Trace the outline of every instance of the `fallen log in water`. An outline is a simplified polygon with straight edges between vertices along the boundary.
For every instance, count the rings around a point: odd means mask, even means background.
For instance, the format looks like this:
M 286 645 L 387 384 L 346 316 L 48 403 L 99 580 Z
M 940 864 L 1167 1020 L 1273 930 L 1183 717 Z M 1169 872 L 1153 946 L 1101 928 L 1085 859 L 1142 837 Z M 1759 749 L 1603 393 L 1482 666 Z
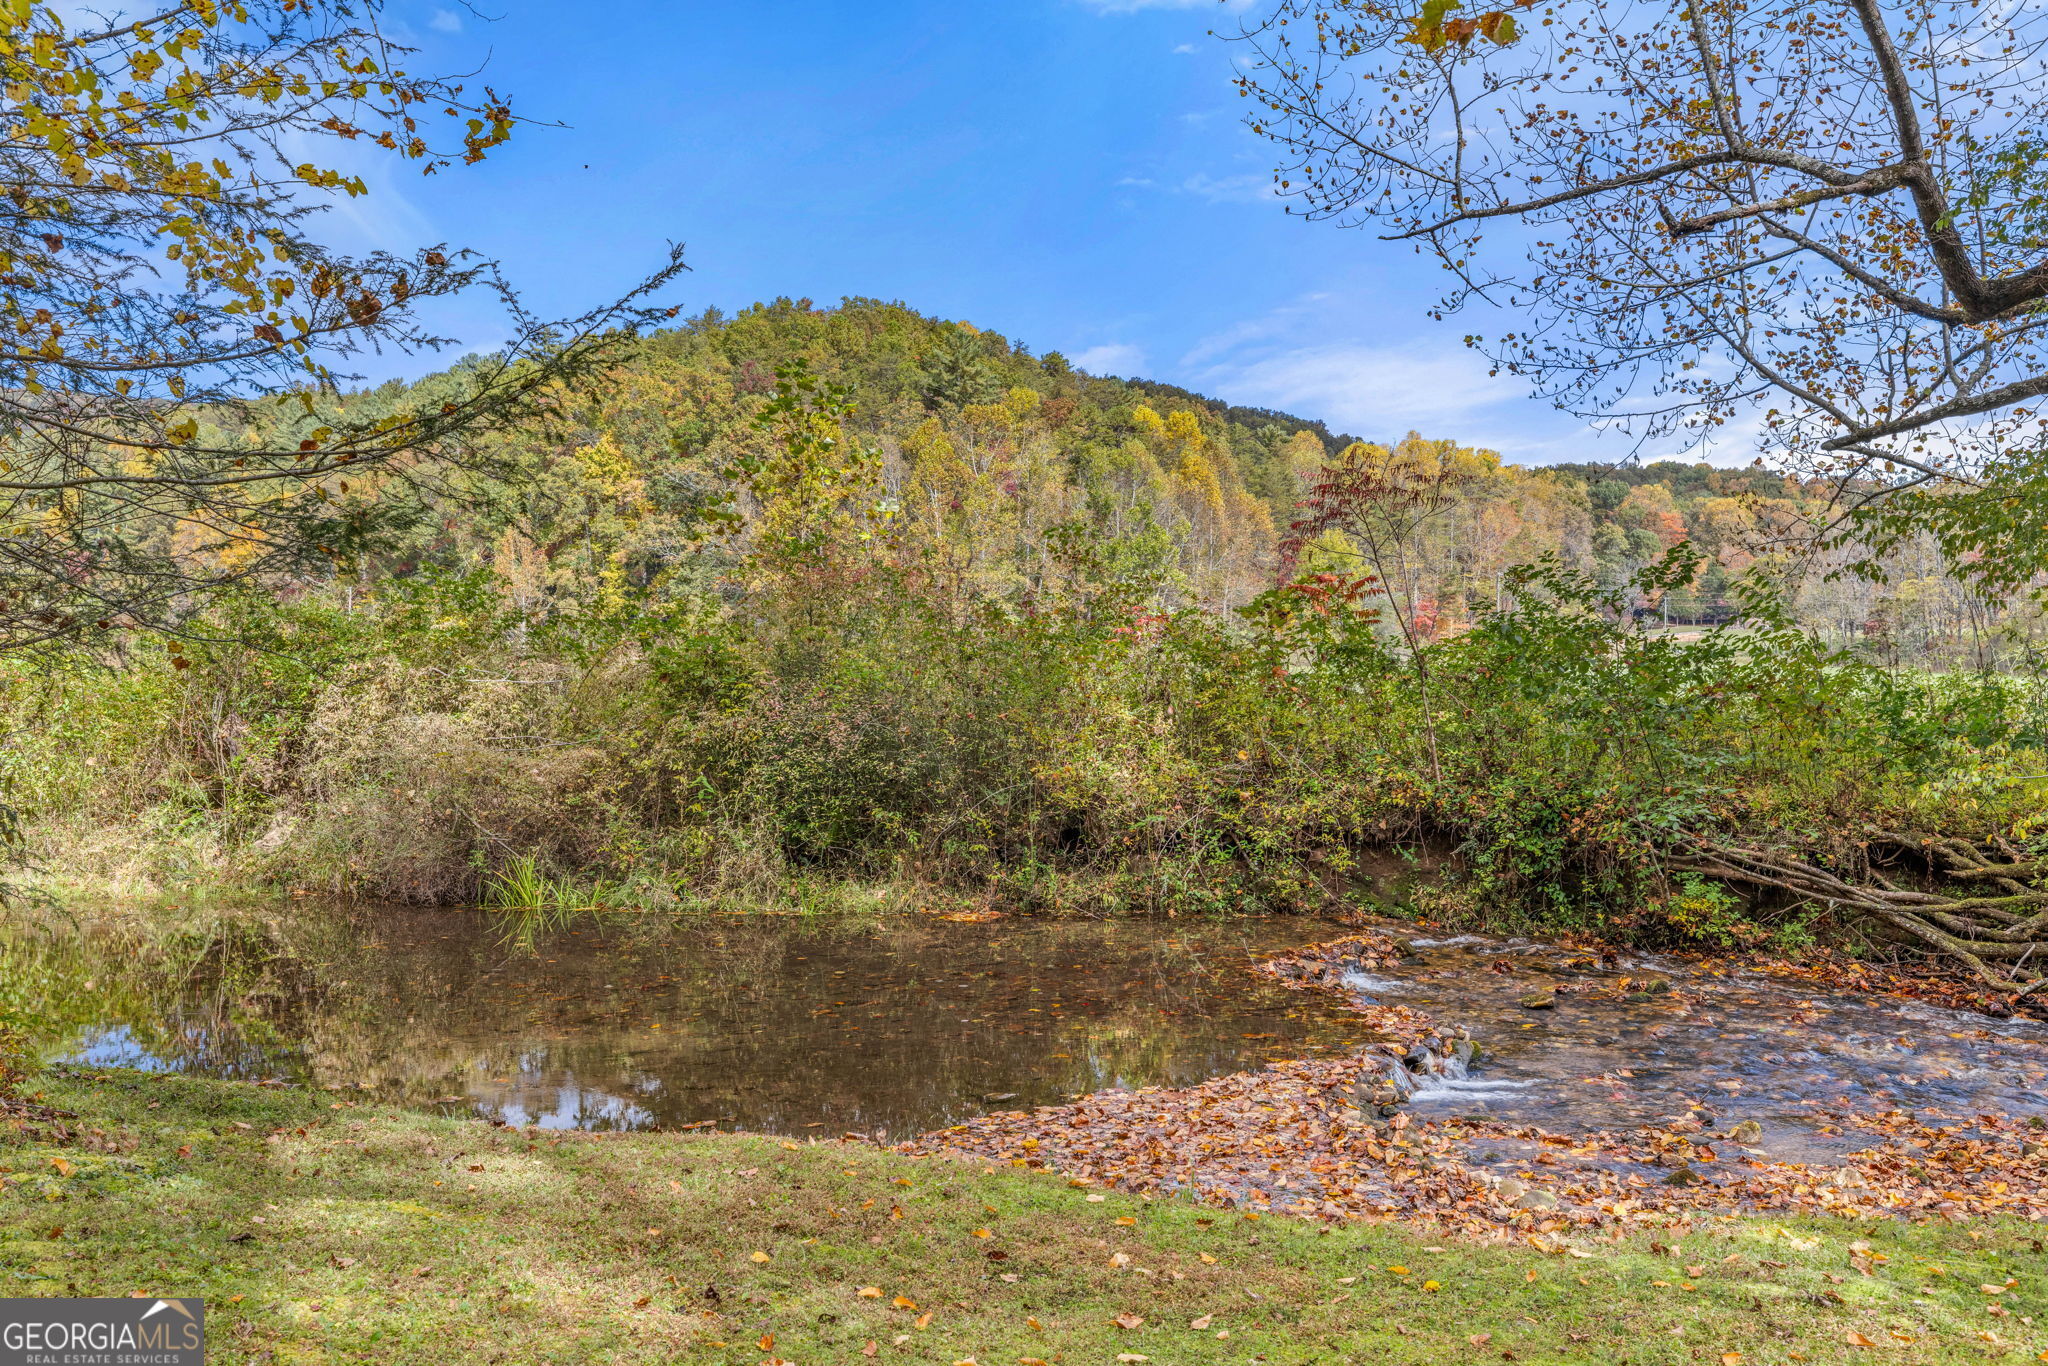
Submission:
M 1857 882 L 1794 854 L 1697 837 L 1672 860 L 1671 867 L 1753 887 L 1781 890 L 1800 899 L 1859 914 L 1963 964 L 1985 983 L 2025 999 L 2048 984 L 2048 863 L 2003 844 L 1988 850 L 1956 838 L 1882 831 L 1871 836 L 1870 847 L 1894 849 L 1923 858 L 1944 892 L 1903 886 L 1872 865 Z

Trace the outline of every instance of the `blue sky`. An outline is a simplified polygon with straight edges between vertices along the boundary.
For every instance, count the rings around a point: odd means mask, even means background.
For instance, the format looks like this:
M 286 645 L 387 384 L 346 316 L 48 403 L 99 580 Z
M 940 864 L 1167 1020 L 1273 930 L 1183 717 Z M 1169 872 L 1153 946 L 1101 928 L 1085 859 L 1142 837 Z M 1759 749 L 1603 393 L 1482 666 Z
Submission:
M 1058 349 L 1096 373 L 1141 374 L 1240 402 L 1282 408 L 1381 440 L 1412 429 L 1494 447 L 1517 463 L 1625 457 L 1625 441 L 1598 437 L 1501 378 L 1459 342 L 1475 319 L 1427 320 L 1441 278 L 1406 247 L 1286 216 L 1269 190 L 1270 151 L 1240 126 L 1228 45 L 1207 34 L 1232 14 L 1213 0 L 904 0 L 872 6 L 814 0 L 758 0 L 743 6 L 628 0 L 584 7 L 502 0 L 484 13 L 437 0 L 395 0 L 388 17 L 398 35 L 420 47 L 415 70 L 473 70 L 528 113 L 566 126 L 529 129 L 485 164 L 423 179 L 399 167 L 373 176 L 374 194 L 346 210 L 348 236 L 395 249 L 444 240 L 498 256 L 537 308 L 569 314 L 620 290 L 679 239 L 693 268 L 672 296 L 689 313 L 777 296 L 876 296 L 995 329 L 1040 351 Z M 465 343 L 489 345 L 493 321 L 482 309 L 449 322 Z

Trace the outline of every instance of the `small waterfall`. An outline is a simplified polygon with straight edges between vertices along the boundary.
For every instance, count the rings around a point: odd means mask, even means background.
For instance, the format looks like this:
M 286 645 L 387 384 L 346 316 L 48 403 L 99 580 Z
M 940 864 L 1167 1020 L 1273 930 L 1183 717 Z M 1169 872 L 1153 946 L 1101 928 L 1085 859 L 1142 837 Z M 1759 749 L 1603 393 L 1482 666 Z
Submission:
M 1484 1102 L 1487 1097 L 1513 1094 L 1526 1090 L 1530 1082 L 1477 1079 L 1470 1074 L 1483 1049 L 1466 1033 L 1455 1036 L 1433 1035 L 1388 1058 L 1387 1070 L 1376 1078 L 1361 1079 L 1354 1087 L 1354 1095 L 1362 1107 L 1390 1108 L 1403 1103 L 1446 1101 Z

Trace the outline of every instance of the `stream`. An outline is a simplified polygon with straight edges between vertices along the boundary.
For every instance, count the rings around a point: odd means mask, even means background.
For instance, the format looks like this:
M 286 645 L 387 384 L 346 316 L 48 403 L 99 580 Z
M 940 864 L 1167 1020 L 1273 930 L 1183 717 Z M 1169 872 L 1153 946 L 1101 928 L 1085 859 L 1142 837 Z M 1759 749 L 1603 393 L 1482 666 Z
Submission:
M 41 1018 L 60 1059 L 351 1090 L 523 1124 L 604 1129 L 742 1128 L 787 1134 L 892 1137 L 1108 1089 L 1186 1085 L 1281 1058 L 1343 1057 L 1382 1040 L 1340 992 L 1291 991 L 1247 969 L 1265 956 L 1347 932 L 1318 920 L 952 923 L 922 915 L 864 922 L 788 916 L 591 916 L 518 942 L 486 913 L 304 903 L 281 907 L 0 920 L 0 986 L 7 1004 Z M 1780 1161 L 1821 1161 L 1869 1142 L 1843 1115 L 1900 1109 L 1928 1123 L 2048 1114 L 2048 1026 L 1827 992 L 1810 983 L 1714 973 L 1683 962 L 1473 936 L 1420 938 L 1400 963 L 1346 971 L 1344 987 L 1359 1004 L 1412 1008 L 1477 1045 L 1404 1078 L 1405 1105 L 1422 1119 L 1471 1115 L 1574 1134 L 1699 1118 L 1721 1129 L 1754 1120 L 1746 1146 Z
M 1469 936 L 1407 938 L 1413 954 L 1396 965 L 1346 971 L 1342 981 L 1364 1003 L 1420 1009 L 1448 1036 L 1469 1035 L 1478 1048 L 1469 1066 L 1455 1053 L 1415 1073 L 1407 1107 L 1420 1118 L 1471 1115 L 1565 1133 L 1619 1131 L 1699 1117 L 1718 1130 L 1754 1123 L 1746 1146 L 1779 1161 L 1817 1162 L 1869 1145 L 1869 1133 L 1842 1125 L 1845 1115 L 1900 1111 L 1928 1124 L 1969 1125 L 1978 1115 L 2048 1116 L 2048 1026 L 2033 1020 L 2005 1020 L 1917 1003 L 1828 992 L 1817 984 L 1744 972 L 1716 972 L 1680 960 L 1640 954 L 1599 955 L 1540 943 Z M 1533 1009 L 1523 1002 L 1548 996 L 1553 1004 Z

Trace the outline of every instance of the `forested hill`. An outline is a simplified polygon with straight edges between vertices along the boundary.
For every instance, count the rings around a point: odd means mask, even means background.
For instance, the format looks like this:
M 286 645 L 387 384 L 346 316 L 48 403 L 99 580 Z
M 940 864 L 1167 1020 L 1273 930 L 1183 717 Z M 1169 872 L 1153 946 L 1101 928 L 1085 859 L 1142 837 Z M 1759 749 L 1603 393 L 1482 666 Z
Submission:
M 492 441 L 524 478 L 466 483 L 461 507 L 428 508 L 423 531 L 375 568 L 402 572 L 416 564 L 491 565 L 530 608 L 577 609 L 602 592 L 689 593 L 740 558 L 741 537 L 703 539 L 706 512 L 735 487 L 734 474 L 773 458 L 783 437 L 758 420 L 777 394 L 778 373 L 799 362 L 813 384 L 801 401 L 818 412 L 842 402 L 848 477 L 861 480 L 873 535 L 970 595 L 1009 595 L 1040 583 L 1058 546 L 1082 547 L 1103 573 L 1154 581 L 1181 601 L 1238 602 L 1269 579 L 1276 529 L 1286 524 L 1302 478 L 1350 441 L 1320 423 L 1266 410 L 1234 407 L 1169 386 L 1082 374 L 1056 353 L 1037 355 L 992 330 L 923 316 L 899 304 L 851 298 L 832 308 L 785 298 L 728 316 L 715 310 L 646 339 L 603 383 L 560 395 L 550 419 Z M 751 530 L 765 509 L 743 496 L 731 504 Z
M 710 589 L 746 560 L 770 510 L 737 486 L 774 461 L 787 432 L 762 418 L 792 362 L 804 367 L 794 400 L 805 412 L 826 412 L 847 446 L 823 459 L 841 484 L 830 492 L 894 564 L 916 568 L 955 601 L 1011 601 L 1078 573 L 1128 583 L 1166 606 L 1237 607 L 1276 581 L 1278 542 L 1318 471 L 1355 439 L 1302 416 L 1230 405 L 1163 383 L 1085 375 L 1054 351 L 1039 356 L 992 329 L 924 316 L 901 304 L 850 298 L 831 308 L 784 298 L 728 316 L 714 310 L 647 339 L 600 384 L 559 395 L 547 421 L 489 439 L 510 480 L 469 478 L 410 507 L 412 527 L 363 570 L 404 574 L 420 566 L 493 571 L 521 612 L 541 618 L 627 597 L 682 598 Z M 1411 569 L 1416 598 L 1431 630 L 1453 627 L 1499 602 L 1507 570 L 1552 554 L 1615 585 L 1683 539 L 1707 559 L 1693 585 L 1651 606 L 1681 621 L 1725 615 L 1732 580 L 1791 540 L 1822 505 L 1821 492 L 1761 468 L 1722 470 L 1699 464 L 1514 466 L 1495 452 L 1410 432 L 1396 449 L 1458 475 L 1455 510 L 1419 536 Z M 1846 640 L 1880 636 L 1888 647 L 1951 648 L 1970 623 L 1969 604 L 1938 571 L 1907 568 L 1903 589 L 1809 576 L 1799 608 L 1808 621 Z M 405 523 L 391 486 L 360 480 L 352 496 Z M 706 527 L 728 513 L 741 519 L 736 535 L 706 537 Z M 399 392 L 390 386 L 352 401 L 372 405 Z M 824 496 L 792 485 L 788 498 Z

